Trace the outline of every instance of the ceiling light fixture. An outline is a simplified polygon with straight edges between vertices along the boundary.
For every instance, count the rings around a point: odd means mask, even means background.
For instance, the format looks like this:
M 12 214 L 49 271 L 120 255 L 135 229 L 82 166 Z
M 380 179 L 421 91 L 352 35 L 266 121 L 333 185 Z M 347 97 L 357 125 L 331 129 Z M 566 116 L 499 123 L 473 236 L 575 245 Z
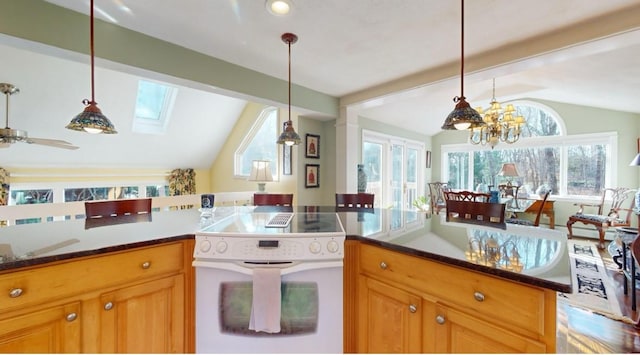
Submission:
M 482 118 L 466 101 L 463 93 L 464 87 L 464 0 L 461 0 L 461 76 L 461 92 L 460 96 L 456 96 L 453 100 L 456 104 L 455 108 L 447 117 L 442 127 L 443 130 L 463 130 L 472 127 L 479 127 L 484 125 Z
M 475 145 L 480 144 L 484 145 L 489 144 L 492 149 L 501 141 L 510 144 L 514 143 L 519 140 L 522 126 L 527 124 L 524 116 L 515 116 L 516 110 L 512 104 L 508 104 L 504 110 L 495 97 L 495 79 L 493 79 L 493 96 L 489 106 L 483 118 L 486 125 L 474 128 L 469 128 L 470 132 L 470 142 Z M 481 116 L 483 113 L 483 109 L 480 107 L 475 108 Z
M 285 122 L 285 127 L 283 131 L 279 137 L 277 141 L 278 144 L 295 145 L 300 144 L 301 140 L 300 136 L 295 132 L 291 118 L 291 44 L 295 43 L 298 38 L 295 34 L 291 33 L 285 33 L 280 37 L 284 42 L 288 44 L 289 52 L 288 57 L 289 55 L 288 84 L 288 94 L 289 118 L 287 122 Z
M 74 117 L 66 127 L 68 129 L 78 131 L 82 131 L 94 134 L 102 133 L 107 134 L 113 134 L 117 133 L 114 126 L 106 116 L 102 114 L 95 101 L 95 94 L 94 73 L 95 69 L 94 62 L 94 0 L 91 0 L 90 5 L 90 47 L 91 69 L 91 100 L 85 99 L 82 101 L 86 108 L 81 113 Z
M 291 9 L 291 2 L 288 0 L 268 0 L 264 3 L 268 11 L 272 14 L 277 16 L 281 16 L 285 15 L 289 13 Z

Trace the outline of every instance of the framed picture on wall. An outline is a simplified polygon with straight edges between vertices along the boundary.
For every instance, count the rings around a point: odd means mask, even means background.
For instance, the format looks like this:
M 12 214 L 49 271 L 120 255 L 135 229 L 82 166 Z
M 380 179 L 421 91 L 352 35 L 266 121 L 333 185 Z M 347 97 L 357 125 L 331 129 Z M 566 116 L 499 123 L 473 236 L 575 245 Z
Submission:
M 305 187 L 308 188 L 315 188 L 319 187 L 319 164 L 306 164 L 305 169 Z
M 306 144 L 305 157 L 308 158 L 319 158 L 319 143 L 320 135 L 306 134 Z
M 282 171 L 283 175 L 292 175 L 292 146 L 284 144 L 283 147 L 283 158 Z

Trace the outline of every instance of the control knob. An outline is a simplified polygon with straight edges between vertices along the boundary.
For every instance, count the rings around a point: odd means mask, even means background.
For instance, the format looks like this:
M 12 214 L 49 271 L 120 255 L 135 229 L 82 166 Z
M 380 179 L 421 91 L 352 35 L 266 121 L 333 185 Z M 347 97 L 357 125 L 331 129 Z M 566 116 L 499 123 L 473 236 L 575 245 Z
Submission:
M 223 241 L 219 241 L 216 246 L 216 251 L 219 253 L 223 253 L 227 250 L 228 246 L 227 242 Z
M 316 241 L 314 241 L 309 244 L 309 251 L 314 254 L 316 254 L 320 253 L 321 249 L 321 245 L 320 242 Z
M 210 241 L 206 240 L 203 240 L 200 244 L 200 251 L 204 253 L 208 252 L 211 248 L 211 244 Z
M 327 243 L 327 250 L 331 253 L 335 253 L 339 251 L 340 247 L 339 244 L 334 240 L 332 240 Z

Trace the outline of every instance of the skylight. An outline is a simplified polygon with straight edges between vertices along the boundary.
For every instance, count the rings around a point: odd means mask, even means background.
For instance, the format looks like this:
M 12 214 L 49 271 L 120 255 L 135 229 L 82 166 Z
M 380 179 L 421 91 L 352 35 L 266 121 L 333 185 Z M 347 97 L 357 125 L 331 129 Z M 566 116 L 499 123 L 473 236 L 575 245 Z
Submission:
M 162 134 L 165 132 L 173 106 L 177 90 L 172 87 L 154 82 L 139 80 L 137 96 L 133 124 L 133 132 L 147 134 Z

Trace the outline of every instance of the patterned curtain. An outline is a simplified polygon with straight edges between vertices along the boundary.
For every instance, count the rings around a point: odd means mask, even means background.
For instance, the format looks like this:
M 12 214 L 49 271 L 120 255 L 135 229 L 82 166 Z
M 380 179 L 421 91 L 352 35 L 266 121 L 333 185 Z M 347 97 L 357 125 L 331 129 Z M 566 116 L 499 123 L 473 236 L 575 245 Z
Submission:
M 5 207 L 8 203 L 9 198 L 10 180 L 10 173 L 5 169 L 0 167 L 0 205 L 5 205 Z
M 195 173 L 194 169 L 175 169 L 170 172 L 169 179 L 169 196 L 195 194 L 196 190 L 195 183 Z

